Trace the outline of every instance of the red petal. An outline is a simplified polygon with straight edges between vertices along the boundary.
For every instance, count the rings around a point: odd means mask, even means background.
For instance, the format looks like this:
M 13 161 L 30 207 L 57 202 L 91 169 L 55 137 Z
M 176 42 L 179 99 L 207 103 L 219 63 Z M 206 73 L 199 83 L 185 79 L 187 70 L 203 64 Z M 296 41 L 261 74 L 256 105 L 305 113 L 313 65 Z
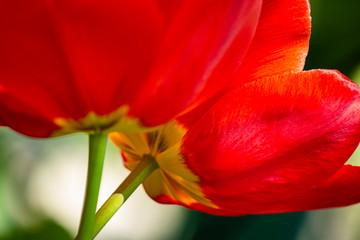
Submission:
M 1 31 L 5 37 L 1 38 L 0 43 L 2 55 L 1 69 L 3 85 L 14 84 L 20 89 L 24 82 L 30 79 L 40 85 L 45 85 L 57 95 L 67 105 L 77 103 L 74 93 L 68 94 L 71 90 L 78 94 L 88 107 L 100 113 L 109 112 L 113 100 L 125 100 L 134 95 L 134 88 L 140 87 L 136 84 L 143 80 L 144 76 L 149 68 L 151 59 L 159 42 L 161 26 L 161 16 L 159 11 L 147 1 L 130 1 L 132 2 L 107 1 L 101 4 L 97 1 L 64 1 L 58 2 L 50 1 L 46 3 L 21 0 L 17 1 L 5 2 L 1 3 Z M 118 108 L 118 102 L 112 110 Z M 31 90 L 36 91 L 36 85 Z M 141 80 L 137 79 L 141 73 Z
M 48 112 L 36 108 L 36 106 L 29 105 L 25 102 L 20 101 L 12 96 L 0 92 L 0 126 L 7 126 L 25 135 L 35 137 L 46 137 L 51 135 L 55 130 L 60 128 L 54 124 L 52 120 L 54 117 L 54 112 L 57 110 L 61 114 L 61 110 L 56 106 L 48 110 Z M 43 103 L 45 107 L 49 107 L 52 99 L 51 98 Z
M 243 19 L 244 25 L 240 32 L 236 35 L 232 43 L 227 50 L 223 57 L 219 63 L 214 69 L 204 87 L 196 97 L 193 101 L 192 107 L 198 106 L 200 103 L 204 102 L 219 91 L 223 86 L 229 82 L 225 79 L 232 79 L 234 74 L 239 68 L 245 56 L 245 50 L 252 43 L 248 41 L 253 38 L 256 29 L 253 23 L 259 19 L 260 15 L 261 5 L 262 1 L 253 1 L 246 10 L 248 13 L 247 19 Z
M 279 74 L 290 71 L 301 71 L 304 66 L 309 44 L 310 32 L 311 27 L 310 8 L 308 0 L 264 0 L 258 26 L 255 35 L 245 58 L 237 75 L 236 81 L 246 81 Z
M 295 192 L 284 189 L 284 192 L 271 192 L 271 190 L 262 193 L 257 196 L 252 196 L 252 199 L 238 199 L 230 200 L 235 207 L 232 209 L 215 209 L 199 204 L 194 204 L 190 206 L 185 205 L 170 198 L 162 195 L 155 199 L 157 201 L 163 203 L 171 203 L 183 205 L 188 208 L 194 209 L 216 215 L 235 216 L 249 214 L 254 214 L 275 213 L 301 211 L 329 208 L 348 206 L 348 205 L 355 204 L 360 202 L 360 186 L 359 182 L 360 176 L 360 167 L 348 165 L 344 165 L 339 171 L 320 185 L 301 192 L 293 193 Z M 249 204 L 252 200 L 253 204 Z M 252 206 L 256 203 L 256 207 Z M 239 210 L 240 207 L 244 210 Z
M 15 1 L 1 1 L 0 6 L 0 31 L 3 35 L 0 39 L 0 79 L 3 89 L 0 98 L 3 114 L 16 120 L 4 122 L 9 126 L 23 133 L 38 136 L 43 129 L 36 128 L 41 122 L 34 125 L 27 122 L 28 118 L 40 118 L 50 122 L 56 117 L 69 117 L 77 119 L 84 116 L 90 111 L 94 111 L 100 114 L 110 113 L 125 103 L 128 103 L 144 80 L 144 76 L 151 66 L 150 62 L 160 41 L 162 26 L 162 19 L 160 13 L 151 2 L 143 0 L 126 2 L 113 0 L 104 2 L 79 0 L 73 1 L 39 1 L 17 0 Z
M 251 1 L 237 1 L 233 0 L 215 1 L 203 0 L 197 1 L 185 0 L 181 6 L 169 7 L 171 11 L 177 10 L 171 20 L 156 57 L 150 77 L 147 83 L 136 99 L 135 106 L 132 110 L 134 115 L 142 117 L 147 124 L 154 125 L 159 124 L 165 113 L 171 112 L 175 114 L 184 109 L 191 99 L 203 86 L 213 71 L 218 67 L 222 71 L 234 72 L 234 67 L 244 56 L 252 38 L 257 23 L 260 10 L 261 0 Z M 170 98 L 172 103 L 168 104 Z M 149 89 L 153 89 L 152 93 Z
M 291 71 L 299 71 L 303 69 L 308 49 L 310 34 L 310 10 L 308 0 L 265 0 L 263 3 L 257 28 L 248 51 L 243 61 L 229 58 L 229 61 L 224 61 L 224 63 L 232 65 L 227 70 L 219 67 L 214 72 L 205 88 L 192 104 L 192 108 L 188 108 L 186 114 L 190 117 L 196 119 L 203 113 L 198 109 L 205 111 L 213 104 L 212 100 L 208 101 L 216 92 L 218 96 L 214 99 L 221 97 L 222 93 L 218 90 L 227 82 L 223 79 L 234 79 L 232 85 L 239 85 L 259 78 L 271 76 Z M 196 106 L 196 111 L 190 111 Z M 236 53 L 236 50 L 229 53 Z M 235 69 L 238 72 L 234 73 Z
M 359 181 L 360 177 L 360 167 L 358 166 L 345 165 L 335 174 L 327 180 L 322 184 L 308 193 L 305 199 L 296 199 L 296 206 L 300 210 L 312 208 L 321 208 L 340 207 L 360 202 L 360 185 Z
M 143 0 L 127 1 L 112 0 L 99 3 L 95 0 L 57 1 L 41 1 L 17 0 L 0 2 L 0 31 L 3 36 L 0 40 L 0 77 L 3 90 L 0 96 L 0 101 L 7 119 L 11 116 L 18 120 L 12 121 L 6 120 L 5 124 L 21 132 L 34 136 L 39 136 L 38 130 L 26 123 L 26 118 L 39 118 L 52 124 L 52 120 L 57 117 L 78 119 L 93 111 L 100 115 L 108 114 L 125 104 L 130 105 L 131 114 L 142 119 L 145 124 L 154 125 L 166 122 L 184 108 L 191 98 L 202 86 L 213 69 L 222 59 L 235 39 L 244 37 L 244 45 L 239 48 L 239 56 L 244 55 L 250 41 L 251 29 L 255 28 L 257 21 L 253 16 L 252 1 L 236 1 L 232 0 L 208 2 L 209 1 L 155 2 Z M 53 131 L 49 128 L 45 132 Z
M 184 139 L 182 152 L 191 170 L 202 179 L 201 183 L 205 196 L 221 208 L 241 214 L 247 213 L 276 212 L 285 204 L 284 193 L 287 197 L 286 201 L 294 200 L 300 195 L 308 192 L 340 169 L 358 145 L 360 137 L 360 91 L 356 85 L 337 72 L 324 70 L 285 74 L 250 82 L 226 95 L 219 101 L 200 119 L 192 125 Z

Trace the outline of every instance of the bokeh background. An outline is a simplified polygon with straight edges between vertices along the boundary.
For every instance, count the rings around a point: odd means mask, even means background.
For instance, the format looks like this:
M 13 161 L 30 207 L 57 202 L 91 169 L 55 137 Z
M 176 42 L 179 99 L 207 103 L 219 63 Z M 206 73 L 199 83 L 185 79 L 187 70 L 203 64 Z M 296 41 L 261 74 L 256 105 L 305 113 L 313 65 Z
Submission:
M 83 198 L 87 163 L 87 136 L 80 134 L 49 140 L 41 140 L 28 139 L 5 128 L 0 128 L 0 240 L 70 240 L 75 235 L 79 221 Z M 196 239 L 249 240 L 265 239 L 288 240 L 360 240 L 360 205 L 334 209 L 283 214 L 255 215 L 228 218 L 208 215 L 203 213 L 187 210 L 177 206 L 161 205 L 153 202 L 140 187 L 124 205 L 96 239 L 103 240 L 188 240 Z M 306 69 L 337 69 L 360 84 L 360 0 L 312 0 L 312 35 Z M 99 203 L 103 203 L 121 181 L 128 173 L 122 165 L 118 151 L 110 142 L 105 163 Z M 349 161 L 360 166 L 360 151 L 357 151 Z

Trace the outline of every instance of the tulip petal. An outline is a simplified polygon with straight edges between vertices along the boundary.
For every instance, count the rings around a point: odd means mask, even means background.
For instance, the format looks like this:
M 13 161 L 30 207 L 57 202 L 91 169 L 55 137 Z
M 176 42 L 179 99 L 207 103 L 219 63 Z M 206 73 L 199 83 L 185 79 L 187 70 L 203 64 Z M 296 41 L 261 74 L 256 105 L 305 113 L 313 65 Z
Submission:
M 246 55 L 242 61 L 238 61 L 233 59 L 225 64 L 237 64 L 237 66 L 229 69 L 237 71 L 235 73 L 219 67 L 214 72 L 211 77 L 205 88 L 193 102 L 191 108 L 187 108 L 186 114 L 190 117 L 196 119 L 203 113 L 199 109 L 206 111 L 213 103 L 210 99 L 214 94 L 218 95 L 215 99 L 219 97 L 223 94 L 223 90 L 219 89 L 227 83 L 231 87 L 261 78 L 280 74 L 291 71 L 301 71 L 304 66 L 309 44 L 311 23 L 309 2 L 306 0 L 267 0 L 263 1 L 260 16 L 256 30 Z M 225 79 L 233 79 L 228 83 Z M 191 110 L 197 108 L 196 112 Z M 215 82 L 215 86 L 210 84 Z
M 256 207 L 247 204 L 246 201 L 232 201 L 232 204 L 243 207 L 243 214 L 254 213 L 259 214 L 289 212 L 311 210 L 328 208 L 341 207 L 353 204 L 360 202 L 359 178 L 360 176 L 360 167 L 348 165 L 344 165 L 339 171 L 319 185 L 310 187 L 305 191 L 293 192 L 295 191 L 285 191 L 281 193 L 277 192 L 265 192 L 261 195 L 262 199 L 258 196 L 255 201 L 258 206 Z M 212 211 L 216 214 L 224 215 L 221 211 L 207 210 Z M 232 215 L 236 214 L 236 211 L 226 213 L 225 215 Z
M 190 101 L 204 86 L 215 68 L 220 67 L 221 71 L 235 72 L 234 68 L 246 53 L 256 27 L 260 10 L 261 0 L 251 1 L 237 1 L 233 0 L 215 1 L 202 0 L 198 1 L 184 0 L 181 5 L 175 5 L 176 13 L 170 19 L 164 38 L 163 38 L 150 75 L 147 84 L 137 96 L 131 113 L 144 119 L 146 125 L 155 125 L 159 124 L 165 113 L 171 112 L 175 115 L 184 109 Z M 171 105 L 166 103 L 175 96 L 176 100 L 171 101 Z M 210 88 L 217 87 L 213 81 Z M 148 89 L 153 89 L 152 93 Z
M 235 216 L 250 214 L 281 213 L 288 212 L 312 210 L 328 208 L 341 207 L 353 204 L 360 202 L 360 188 L 359 184 L 360 174 L 360 167 L 348 165 L 344 165 L 339 171 L 319 185 L 302 192 L 298 192 L 295 196 L 293 193 L 288 194 L 289 191 L 285 189 L 282 193 L 269 191 L 267 196 L 265 192 L 260 196 L 255 196 L 251 199 L 236 199 L 230 200 L 235 207 L 232 209 L 221 209 L 211 208 L 200 203 L 188 205 L 182 202 L 178 202 L 167 195 L 159 195 L 155 200 L 161 203 L 170 203 L 182 205 L 185 207 L 205 212 L 216 215 Z M 249 205 L 249 204 L 247 204 L 253 200 L 253 204 Z M 242 207 L 242 211 L 238 209 Z M 256 204 L 258 206 L 252 206 Z
M 187 167 L 200 177 L 200 185 L 206 197 L 221 209 L 225 209 L 223 215 L 229 215 L 229 210 L 239 214 L 269 212 L 277 212 L 285 202 L 283 197 L 284 193 L 288 196 L 287 201 L 309 191 L 323 182 L 337 172 L 344 164 L 358 145 L 360 134 L 360 117 L 358 113 L 360 107 L 359 88 L 345 77 L 336 71 L 322 70 L 316 70 L 300 73 L 288 73 L 247 83 L 221 98 L 204 116 L 191 126 L 183 140 L 182 151 Z
M 75 120 L 85 118 L 91 112 L 100 117 L 116 111 L 121 107 L 129 107 L 129 117 L 140 120 L 142 124 L 153 126 L 166 122 L 185 107 L 206 81 L 209 75 L 222 60 L 237 39 L 243 39 L 237 48 L 239 60 L 246 52 L 258 20 L 254 12 L 259 12 L 261 0 L 256 0 L 256 5 L 251 1 L 237 1 L 231 0 L 210 2 L 206 1 L 148 1 L 144 0 L 126 1 L 112 0 L 100 3 L 94 0 L 56 1 L 42 1 L 16 0 L 0 2 L 0 30 L 3 36 L 0 40 L 0 72 L 1 84 L 5 90 L 0 93 L 0 103 L 7 115 L 17 117 L 19 123 L 5 122 L 5 124 L 20 132 L 28 134 L 29 124 L 20 120 L 25 116 L 52 121 L 56 118 Z M 43 136 L 36 132 L 30 136 Z
M 103 2 L 78 0 L 72 1 L 39 1 L 16 0 L 12 1 L 0 1 L 0 31 L 3 35 L 0 39 L 0 80 L 3 90 L 0 94 L 0 103 L 5 119 L 12 117 L 15 121 L 3 120 L 5 124 L 18 131 L 34 136 L 44 136 L 34 131 L 44 131 L 35 127 L 41 123 L 32 125 L 26 120 L 39 118 L 48 121 L 47 126 L 56 117 L 79 119 L 86 116 L 90 111 L 100 114 L 109 114 L 130 101 L 144 79 L 151 66 L 150 62 L 159 44 L 163 25 L 161 15 L 155 4 L 149 1 L 139 0 L 129 2 L 112 0 Z M 31 127 L 33 134 L 28 133 Z
M 360 200 L 360 189 L 359 185 L 360 173 L 360 166 L 344 165 L 338 172 L 328 179 L 322 184 L 309 193 L 305 200 L 301 202 L 301 199 L 297 199 L 297 206 L 300 210 L 305 209 L 309 209 L 309 207 L 319 208 L 340 207 L 352 204 L 358 203 Z M 291 209 L 287 209 L 288 212 Z
M 118 103 L 114 106 L 113 100 L 123 102 L 134 95 L 133 89 L 139 87 L 138 75 L 146 73 L 150 66 L 149 62 L 154 53 L 159 42 L 162 20 L 158 10 L 147 1 L 133 1 L 129 2 L 107 1 L 100 4 L 96 1 L 35 1 L 17 0 L 1 2 L 1 31 L 5 37 L 1 38 L 0 43 L 2 56 L 1 69 L 1 80 L 4 85 L 17 85 L 19 92 L 26 81 L 35 84 L 26 95 L 37 100 L 37 87 L 43 85 L 67 106 L 74 106 L 73 112 L 78 112 L 86 106 L 83 117 L 90 109 L 102 115 L 120 107 Z M 77 94 L 83 102 L 78 103 Z M 145 76 L 140 76 L 141 82 Z M 145 29 L 144 24 L 150 25 Z
M 237 74 L 236 82 L 240 81 L 242 82 L 292 71 L 300 71 L 303 69 L 308 50 L 311 24 L 309 0 L 264 0 L 258 26 L 254 37 L 247 54 Z

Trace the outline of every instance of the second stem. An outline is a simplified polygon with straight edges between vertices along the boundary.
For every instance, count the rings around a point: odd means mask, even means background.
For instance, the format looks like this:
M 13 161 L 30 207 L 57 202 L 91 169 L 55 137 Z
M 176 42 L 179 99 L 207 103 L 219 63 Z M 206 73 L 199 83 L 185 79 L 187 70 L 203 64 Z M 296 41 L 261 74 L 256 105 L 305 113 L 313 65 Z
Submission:
M 159 168 L 158 164 L 153 156 L 149 154 L 145 154 L 142 159 L 138 165 L 128 176 L 124 181 L 98 211 L 96 215 L 93 237 L 95 237 L 106 224 L 115 213 L 123 204 L 136 189 L 153 171 Z

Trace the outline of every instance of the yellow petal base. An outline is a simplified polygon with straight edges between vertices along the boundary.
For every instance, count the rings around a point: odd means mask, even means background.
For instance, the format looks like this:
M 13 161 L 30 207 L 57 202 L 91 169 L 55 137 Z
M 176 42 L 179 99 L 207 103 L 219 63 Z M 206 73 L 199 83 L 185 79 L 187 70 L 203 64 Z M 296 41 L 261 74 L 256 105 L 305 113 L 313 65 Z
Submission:
M 188 168 L 184 161 L 184 158 L 181 154 L 180 150 L 182 139 L 186 132 L 184 128 L 175 121 L 172 121 L 152 131 L 139 133 L 119 132 L 110 134 L 110 139 L 120 148 L 126 159 L 125 164 L 128 169 L 133 170 L 141 160 L 144 154 L 151 154 L 156 160 L 159 166 L 144 182 L 145 189 L 150 196 L 154 198 L 163 195 L 168 196 L 187 205 L 198 203 L 214 208 L 218 208 L 212 202 L 205 197 L 199 184 L 200 179 Z
M 83 118 L 76 120 L 72 119 L 58 118 L 54 119 L 54 123 L 60 127 L 60 129 L 56 131 L 51 135 L 54 137 L 74 133 L 78 132 L 82 132 L 90 134 L 101 133 L 106 134 L 117 131 L 125 132 L 144 131 L 148 131 L 154 128 L 149 128 L 143 127 L 139 119 L 130 117 L 128 115 L 129 108 L 126 104 L 117 110 L 109 114 L 105 115 L 98 115 L 94 112 L 90 112 Z

